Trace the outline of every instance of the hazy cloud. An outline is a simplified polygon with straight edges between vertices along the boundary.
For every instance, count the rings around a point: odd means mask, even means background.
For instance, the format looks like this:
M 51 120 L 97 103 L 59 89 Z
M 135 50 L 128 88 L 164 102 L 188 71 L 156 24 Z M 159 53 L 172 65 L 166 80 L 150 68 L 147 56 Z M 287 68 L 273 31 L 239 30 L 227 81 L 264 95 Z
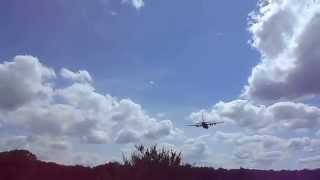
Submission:
M 70 142 L 63 138 L 52 137 L 46 136 L 19 136 L 11 135 L 9 136 L 3 136 L 0 141 L 0 150 L 2 151 L 6 150 L 19 149 L 27 149 L 31 151 L 36 154 L 39 159 L 47 161 L 52 161 L 60 163 L 71 164 L 73 163 L 72 150 L 72 146 Z
M 305 168 L 319 168 L 320 164 L 320 155 L 319 155 L 317 156 L 316 156 L 304 158 L 299 159 L 299 163 Z

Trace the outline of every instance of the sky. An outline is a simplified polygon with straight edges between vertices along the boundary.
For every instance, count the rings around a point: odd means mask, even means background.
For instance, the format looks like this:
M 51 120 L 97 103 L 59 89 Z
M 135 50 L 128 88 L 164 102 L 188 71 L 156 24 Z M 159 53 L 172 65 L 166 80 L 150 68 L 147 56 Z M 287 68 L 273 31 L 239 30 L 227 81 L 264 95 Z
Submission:
M 320 2 L 316 0 L 272 0 L 220 1 L 200 0 L 196 2 L 179 0 L 87 0 L 68 1 L 60 0 L 48 1 L 32 0 L 26 1 L 4 0 L 0 8 L 0 134 L 0 150 L 27 149 L 36 154 L 41 160 L 69 164 L 95 165 L 114 160 L 121 161 L 122 153 L 129 154 L 135 145 L 141 143 L 148 145 L 156 144 L 160 147 L 172 148 L 183 153 L 184 162 L 202 166 L 212 166 L 218 168 L 292 169 L 315 168 L 320 167 L 320 106 L 319 102 L 320 88 L 317 81 L 320 76 L 320 35 L 317 30 L 320 26 Z M 184 126 L 200 120 L 203 113 L 208 121 L 222 121 L 226 122 L 208 130 Z

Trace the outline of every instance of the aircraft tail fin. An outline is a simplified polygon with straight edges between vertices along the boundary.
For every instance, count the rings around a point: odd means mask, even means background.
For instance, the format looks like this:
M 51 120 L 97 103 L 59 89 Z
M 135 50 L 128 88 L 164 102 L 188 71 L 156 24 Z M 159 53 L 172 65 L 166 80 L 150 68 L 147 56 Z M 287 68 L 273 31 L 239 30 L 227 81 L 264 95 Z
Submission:
M 204 113 L 202 111 L 202 122 L 205 122 Z

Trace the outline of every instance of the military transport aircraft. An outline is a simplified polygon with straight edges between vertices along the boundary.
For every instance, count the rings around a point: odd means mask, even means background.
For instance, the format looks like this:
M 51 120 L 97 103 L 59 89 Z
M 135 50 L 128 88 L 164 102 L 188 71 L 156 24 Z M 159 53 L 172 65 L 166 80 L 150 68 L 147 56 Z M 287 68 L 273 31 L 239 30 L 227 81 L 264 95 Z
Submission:
M 211 126 L 214 126 L 221 123 L 225 123 L 222 121 L 205 121 L 203 113 L 202 114 L 202 122 L 198 122 L 194 124 L 190 125 L 184 125 L 186 126 L 190 126 L 201 127 L 205 129 L 207 129 Z

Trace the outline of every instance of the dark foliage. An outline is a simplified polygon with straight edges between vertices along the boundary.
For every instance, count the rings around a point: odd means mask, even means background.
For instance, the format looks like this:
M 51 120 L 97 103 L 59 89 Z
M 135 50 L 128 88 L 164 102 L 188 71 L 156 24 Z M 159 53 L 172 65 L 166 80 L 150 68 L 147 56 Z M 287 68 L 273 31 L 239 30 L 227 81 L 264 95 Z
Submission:
M 156 145 L 149 147 L 151 148 L 146 148 L 142 145 L 135 145 L 136 151 L 133 152 L 129 158 L 123 156 L 124 165 L 136 167 L 145 166 L 152 167 L 150 166 L 171 167 L 176 167 L 180 165 L 181 165 L 181 153 L 171 150 L 167 150 L 163 148 L 159 150 Z
M 145 149 L 143 146 L 136 146 L 137 150 L 128 158 L 124 157 L 124 163 L 112 162 L 91 168 L 92 167 L 72 166 L 66 166 L 39 161 L 32 153 L 24 150 L 18 150 L 0 153 L 0 180 L 181 180 L 249 180 L 320 180 L 320 169 L 316 170 L 284 171 L 270 171 L 239 169 L 233 170 L 206 168 L 208 167 L 193 167 L 189 164 L 181 165 L 181 154 L 174 151 L 170 151 L 163 149 L 159 150 L 154 146 Z

